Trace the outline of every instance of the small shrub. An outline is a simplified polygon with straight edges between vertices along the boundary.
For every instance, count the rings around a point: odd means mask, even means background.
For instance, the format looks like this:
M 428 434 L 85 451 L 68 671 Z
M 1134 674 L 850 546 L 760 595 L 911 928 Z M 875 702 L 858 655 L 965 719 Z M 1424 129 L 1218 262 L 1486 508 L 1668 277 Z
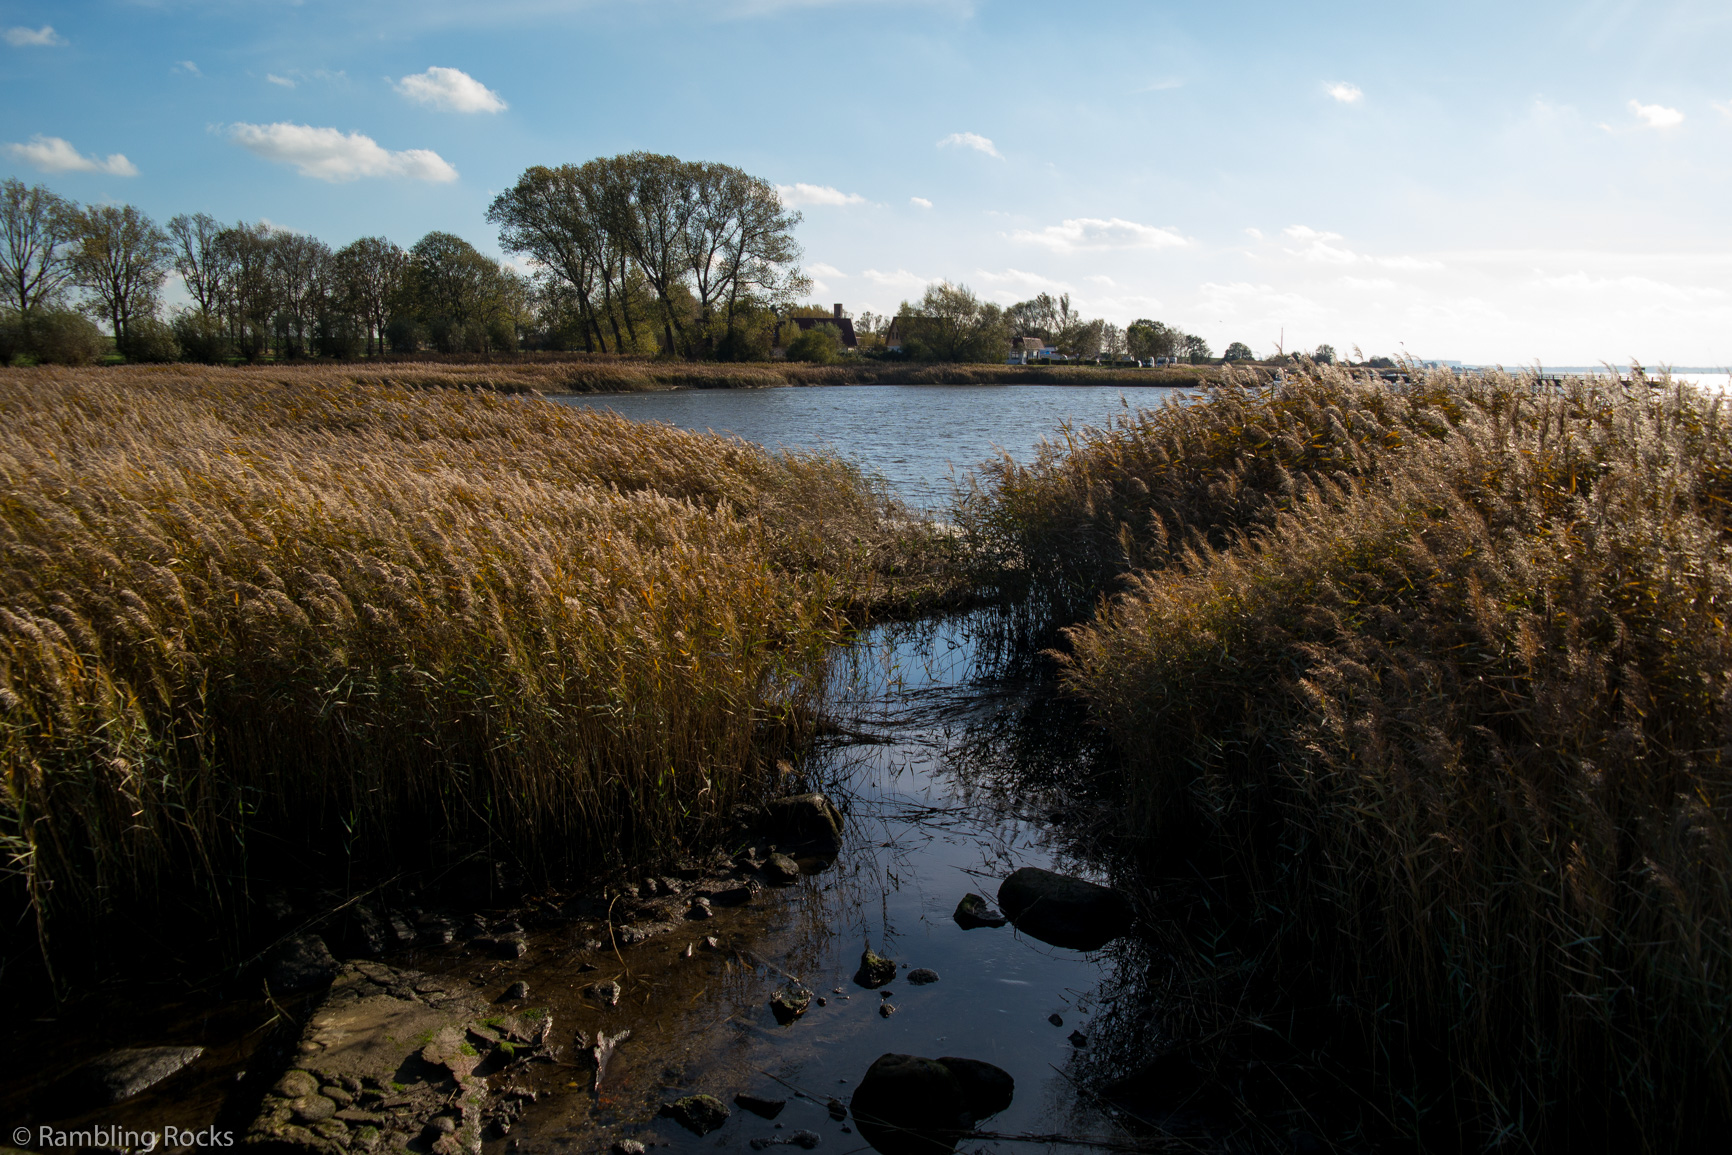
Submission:
M 842 347 L 839 332 L 835 326 L 826 323 L 815 325 L 804 330 L 787 345 L 786 354 L 788 360 L 818 364 L 832 364 L 840 360 Z
M 110 341 L 93 321 L 82 313 L 70 310 L 43 310 L 31 319 L 28 338 L 29 350 L 41 363 L 68 367 L 88 365 L 107 355 Z
M 127 338 L 123 352 L 127 360 L 140 363 L 165 363 L 179 360 L 182 352 L 173 328 L 168 324 L 154 317 L 144 317 L 134 321 L 128 326 Z
M 180 347 L 182 357 L 187 360 L 207 364 L 221 364 L 231 356 L 232 346 L 221 324 L 216 318 L 189 309 L 175 313 L 171 321 L 174 336 Z

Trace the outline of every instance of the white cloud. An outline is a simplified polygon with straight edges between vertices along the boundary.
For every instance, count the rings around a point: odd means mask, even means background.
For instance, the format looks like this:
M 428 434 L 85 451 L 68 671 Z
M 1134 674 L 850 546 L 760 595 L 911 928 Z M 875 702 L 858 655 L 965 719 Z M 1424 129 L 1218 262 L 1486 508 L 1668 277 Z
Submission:
M 33 30 L 22 26 L 8 28 L 4 34 L 5 42 L 14 47 L 40 47 L 63 46 L 69 43 L 66 39 L 55 32 L 51 26 L 45 25 L 39 29 Z
M 1359 102 L 1363 97 L 1363 92 L 1359 87 L 1351 83 L 1343 82 L 1325 86 L 1325 90 L 1332 98 L 1341 103 L 1350 104 Z
M 914 196 L 910 198 L 910 203 L 915 206 L 921 208 L 929 209 L 933 207 L 933 202 L 925 197 Z
M 943 138 L 937 142 L 937 147 L 961 147 L 975 150 L 998 159 L 1004 159 L 990 139 L 972 132 L 957 132 Z
M 1011 234 L 1011 240 L 1043 245 L 1059 252 L 1094 250 L 1182 247 L 1190 243 L 1175 230 L 1141 224 L 1120 219 L 1077 218 L 1064 220 L 1061 224 L 1047 227 L 1039 232 L 1019 230 Z
M 325 128 L 282 122 L 268 125 L 237 123 L 228 132 L 239 145 L 266 159 L 295 165 L 300 174 L 331 182 L 341 182 L 363 177 L 399 177 L 441 183 L 457 180 L 457 171 L 434 151 L 423 149 L 389 151 L 359 132 L 344 133 L 335 128 Z
M 789 206 L 813 205 L 824 206 L 844 206 L 865 203 L 865 198 L 857 194 L 848 194 L 829 186 L 821 186 L 800 182 L 790 185 L 777 185 L 776 190 L 783 204 Z
M 296 83 L 293 79 L 272 73 L 267 73 L 266 79 L 269 83 L 283 87 L 292 89 L 296 87 Z
M 1013 286 L 1025 290 L 1024 296 L 1026 291 L 1068 293 L 1073 289 L 1071 284 L 1036 273 L 1028 272 L 1011 267 L 999 272 L 978 269 L 974 278 L 988 284 Z
M 1167 78 L 1149 84 L 1135 90 L 1134 93 L 1139 94 L 1177 89 L 1185 83 L 1179 78 Z
M 1681 111 L 1656 104 L 1645 105 L 1633 99 L 1628 102 L 1629 109 L 1650 128 L 1663 129 L 1675 127 L 1682 123 L 1685 118 Z
M 1730 119 L 1732 119 L 1732 101 L 1726 102 L 1709 102 L 1714 109 Z
M 874 269 L 863 270 L 862 276 L 876 285 L 887 288 L 921 290 L 928 284 L 932 279 L 914 274 L 900 268 L 893 273 L 887 273 Z
M 194 62 L 189 60 L 184 60 L 176 63 L 171 71 L 181 71 L 196 76 L 202 76 L 202 72 Z
M 819 276 L 835 278 L 846 278 L 845 274 L 833 266 L 826 263 L 816 263 L 808 266 L 808 271 Z
M 1249 237 L 1255 240 L 1264 240 L 1264 235 L 1261 230 L 1255 227 L 1248 227 L 1243 230 Z
M 434 66 L 422 73 L 406 76 L 393 84 L 398 92 L 420 103 L 444 110 L 465 113 L 498 113 L 509 107 L 501 96 L 461 70 Z
M 1351 264 L 1359 257 L 1351 251 L 1330 243 L 1344 239 L 1341 234 L 1316 230 L 1304 225 L 1294 225 L 1283 230 L 1284 235 L 1300 243 L 1302 248 L 1285 250 L 1290 254 L 1314 262 Z
M 88 172 L 129 177 L 138 175 L 137 167 L 119 152 L 104 158 L 80 154 L 69 142 L 60 137 L 33 135 L 28 144 L 8 143 L 5 147 L 9 154 L 45 172 Z

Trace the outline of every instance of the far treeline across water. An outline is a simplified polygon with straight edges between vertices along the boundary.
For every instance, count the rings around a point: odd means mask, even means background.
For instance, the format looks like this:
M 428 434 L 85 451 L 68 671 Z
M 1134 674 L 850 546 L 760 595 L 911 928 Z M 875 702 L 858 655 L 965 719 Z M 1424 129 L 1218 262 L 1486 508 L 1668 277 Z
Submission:
M 702 361 L 790 360 L 828 364 L 873 359 L 1004 365 L 1014 344 L 1073 360 L 1211 362 L 1205 340 L 1153 319 L 1121 326 L 1080 314 L 1066 296 L 1041 295 L 1006 308 L 980 299 L 965 286 L 940 281 L 890 315 L 846 316 L 802 301 L 812 288 L 794 232 L 802 215 L 785 207 L 772 185 L 733 166 L 634 152 L 575 165 L 529 167 L 487 210 L 505 252 L 525 258 L 530 274 L 491 259 L 452 232 L 432 231 L 406 250 L 385 237 L 363 237 L 337 249 L 318 238 L 257 223 L 224 224 L 206 213 L 176 215 L 162 228 L 133 205 L 77 205 L 46 188 L 8 179 L 0 189 L 0 363 L 85 364 L 113 357 L 138 362 L 249 362 L 435 353 L 481 355 L 535 351 L 567 351 Z M 173 275 L 184 285 L 187 304 L 165 309 L 164 290 Z M 1251 348 L 1234 341 L 1223 360 L 1252 360 Z M 1334 349 L 1322 346 L 1315 359 L 1333 362 Z

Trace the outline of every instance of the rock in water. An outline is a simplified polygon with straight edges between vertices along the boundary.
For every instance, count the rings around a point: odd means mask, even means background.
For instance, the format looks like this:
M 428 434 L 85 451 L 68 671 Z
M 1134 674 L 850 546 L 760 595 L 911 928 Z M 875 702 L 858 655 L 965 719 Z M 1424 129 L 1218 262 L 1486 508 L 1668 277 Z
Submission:
M 896 964 L 892 961 L 876 954 L 868 947 L 863 951 L 859 968 L 852 981 L 867 989 L 875 989 L 893 981 L 896 976 Z
M 965 929 L 972 929 L 984 927 L 1001 927 L 1008 921 L 1005 916 L 996 909 L 981 895 L 968 893 L 959 903 L 953 915 L 954 921 Z
M 633 1139 L 624 1139 L 615 1142 L 610 1149 L 610 1155 L 646 1155 L 647 1149 L 643 1142 Z
M 764 874 L 773 884 L 788 885 L 798 881 L 801 872 L 797 863 L 788 855 L 777 852 L 770 855 L 764 866 Z
M 812 998 L 812 991 L 793 983 L 788 983 L 776 992 L 770 1000 L 770 1005 L 777 1023 L 787 1025 L 803 1015 L 810 1005 Z
M 780 844 L 832 858 L 839 853 L 842 843 L 843 820 L 841 814 L 824 794 L 808 793 L 773 800 L 766 805 L 766 823 Z
M 939 981 L 940 976 L 934 971 L 928 968 L 916 968 L 909 971 L 905 977 L 910 984 L 917 985 L 925 985 Z
M 937 1061 L 904 1054 L 889 1053 L 879 1057 L 867 1071 L 852 1098 L 851 1111 L 862 1137 L 884 1155 L 946 1155 L 954 1149 L 957 1136 L 971 1126 L 964 1107 L 962 1089 L 950 1069 Z
M 284 993 L 295 993 L 314 989 L 331 981 L 341 969 L 323 940 L 318 935 L 306 934 L 290 938 L 274 953 L 267 971 L 267 979 L 273 991 Z
M 663 1105 L 661 1112 L 700 1136 L 718 1129 L 730 1115 L 728 1108 L 714 1097 L 704 1093 L 683 1098 Z
M 1084 880 L 1028 866 L 1015 872 L 999 887 L 998 902 L 1019 930 L 1051 945 L 1082 950 L 1096 950 L 1128 930 L 1131 917 L 1130 905 L 1119 892 Z
M 737 1093 L 734 1097 L 734 1104 L 765 1119 L 774 1119 L 785 1107 L 787 1101 L 768 1099 L 744 1093 Z
M 966 1111 L 974 1124 L 1007 1108 L 1014 1098 L 1014 1079 L 1007 1071 L 984 1061 L 948 1056 L 939 1058 L 937 1062 L 949 1069 L 961 1088 Z
M 128 1048 L 112 1051 L 88 1062 L 74 1074 L 73 1080 L 77 1085 L 73 1091 L 82 1099 L 88 1099 L 103 1105 L 118 1103 L 140 1093 L 184 1068 L 203 1054 L 203 1047 L 166 1047 Z

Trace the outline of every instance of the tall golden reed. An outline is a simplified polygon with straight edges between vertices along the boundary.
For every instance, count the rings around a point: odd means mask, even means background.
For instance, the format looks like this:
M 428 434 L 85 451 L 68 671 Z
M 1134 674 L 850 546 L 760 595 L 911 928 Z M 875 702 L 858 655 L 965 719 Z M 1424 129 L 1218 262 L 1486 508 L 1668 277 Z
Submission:
M 1056 608 L 1116 587 L 1091 620 L 1066 631 L 1065 675 L 1126 753 L 1131 827 L 1152 846 L 1195 832 L 1241 896 L 1230 917 L 1265 945 L 1257 967 L 1302 986 L 1357 1032 L 1381 1072 L 1391 1114 L 1443 1144 L 1693 1150 L 1732 1121 L 1732 409 L 1686 385 L 1434 376 L 1401 388 L 1322 371 L 1275 390 L 1231 389 L 1194 406 L 1128 416 L 1111 429 L 1078 431 L 1029 469 L 1001 462 L 974 499 L 974 529 Z M 1181 950 L 1173 960 L 1200 983 L 1215 964 Z M 1172 1025 L 1200 1036 L 1228 1028 L 1217 1021 Z
M 517 397 L 360 384 L 340 374 L 141 368 L 134 370 L 0 370 L 0 833 L 9 918 L 29 904 L 47 946 L 122 913 L 242 906 L 261 877 L 321 879 L 447 862 L 478 847 L 545 873 L 613 867 L 696 836 L 763 787 L 780 742 L 798 740 L 846 611 L 894 599 L 923 579 L 906 546 L 920 535 L 856 469 L 831 458 L 773 455 L 745 443 Z

